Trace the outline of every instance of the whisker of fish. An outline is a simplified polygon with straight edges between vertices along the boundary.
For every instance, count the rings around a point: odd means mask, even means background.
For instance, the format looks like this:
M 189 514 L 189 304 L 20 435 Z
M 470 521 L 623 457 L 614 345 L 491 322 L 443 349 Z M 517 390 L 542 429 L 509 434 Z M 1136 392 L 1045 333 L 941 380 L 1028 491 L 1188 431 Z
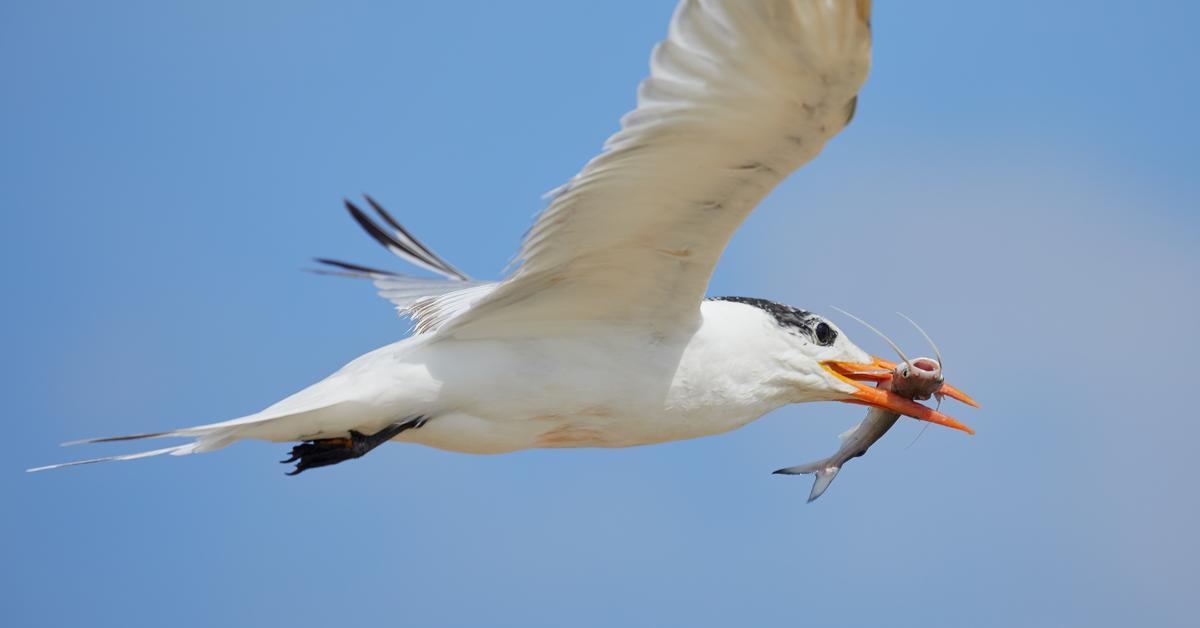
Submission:
M 830 306 L 830 307 L 862 324 L 882 338 L 897 353 L 904 363 L 911 365 L 912 363 L 892 340 L 882 332 L 864 320 L 852 314 L 847 311 L 836 306 Z
M 904 447 L 904 451 L 909 449 L 922 437 L 929 425 L 928 423 L 924 423 L 921 429 L 917 435 L 909 444 Z
M 944 370 L 944 361 L 937 346 L 932 339 L 919 324 L 909 317 L 901 312 L 897 312 L 897 314 L 906 320 L 916 328 L 927 341 L 930 345 L 936 357 L 940 367 Z
M 921 430 L 919 432 L 909 444 L 904 447 L 904 450 L 907 450 L 913 446 L 923 435 L 929 426 L 929 423 L 923 423 Z M 936 403 L 936 409 L 940 410 L 940 406 L 944 396 L 939 393 L 935 393 Z M 936 347 L 935 352 L 936 354 Z

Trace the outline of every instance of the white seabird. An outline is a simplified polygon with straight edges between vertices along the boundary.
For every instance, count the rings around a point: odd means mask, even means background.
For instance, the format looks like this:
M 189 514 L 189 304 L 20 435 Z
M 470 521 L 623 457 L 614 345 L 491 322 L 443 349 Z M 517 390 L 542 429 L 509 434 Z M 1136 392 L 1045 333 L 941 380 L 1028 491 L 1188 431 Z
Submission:
M 382 225 L 348 202 L 353 218 L 393 253 L 445 279 L 421 279 L 325 259 L 343 273 L 368 277 L 416 325 L 412 336 L 359 357 L 325 379 L 257 413 L 227 421 L 158 433 L 97 439 L 88 442 L 186 436 L 191 442 L 161 449 L 42 467 L 37 470 L 95 462 L 214 451 L 244 439 L 303 442 L 292 449 L 293 473 L 358 457 L 390 439 L 462 452 L 495 453 L 547 447 L 626 447 L 706 436 L 736 429 L 783 405 L 816 401 L 843 401 L 885 408 L 922 420 L 971 431 L 941 412 L 865 384 L 893 365 L 856 347 L 836 325 L 817 314 L 755 298 L 704 298 L 712 270 L 734 231 L 766 194 L 850 122 L 870 61 L 870 0 L 682 0 L 674 13 L 666 39 L 653 50 L 650 75 L 638 88 L 638 103 L 597 156 L 556 192 L 527 235 L 519 253 L 520 265 L 502 282 L 474 282 L 423 245 L 370 198 Z M 970 399 L 948 386 L 942 392 L 965 401 Z

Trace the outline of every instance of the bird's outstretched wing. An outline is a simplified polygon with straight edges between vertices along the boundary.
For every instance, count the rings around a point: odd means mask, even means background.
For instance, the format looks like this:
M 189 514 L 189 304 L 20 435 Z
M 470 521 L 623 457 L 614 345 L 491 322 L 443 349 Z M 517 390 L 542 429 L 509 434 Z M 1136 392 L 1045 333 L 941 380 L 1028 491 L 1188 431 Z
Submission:
M 870 63 L 870 0 L 682 0 L 674 14 L 667 39 L 653 50 L 650 76 L 639 87 L 637 108 L 623 117 L 620 130 L 607 141 L 602 152 L 556 192 L 527 235 L 518 257 L 521 263 L 511 276 L 440 327 L 445 334 L 472 335 L 511 326 L 520 329 L 553 321 L 599 320 L 668 325 L 696 315 L 714 266 L 734 231 L 767 193 L 794 170 L 818 154 L 827 140 L 849 123 Z

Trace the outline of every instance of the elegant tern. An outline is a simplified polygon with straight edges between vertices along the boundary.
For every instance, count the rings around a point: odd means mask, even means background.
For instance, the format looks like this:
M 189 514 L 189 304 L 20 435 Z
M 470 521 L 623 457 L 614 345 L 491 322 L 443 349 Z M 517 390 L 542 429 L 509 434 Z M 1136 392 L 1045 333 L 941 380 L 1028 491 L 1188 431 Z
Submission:
M 250 416 L 175 430 L 81 441 L 98 442 L 183 436 L 189 442 L 159 449 L 42 467 L 38 470 L 105 461 L 210 452 L 247 438 L 292 443 L 293 473 L 360 457 L 389 439 L 460 452 L 497 453 L 536 448 L 637 446 L 724 433 L 787 404 L 822 401 L 858 403 L 970 432 L 950 416 L 871 384 L 887 378 L 895 365 L 862 351 L 830 320 L 808 311 L 752 297 L 705 297 L 711 272 L 732 234 L 763 197 L 851 121 L 871 55 L 870 0 L 682 0 L 672 17 L 667 38 L 654 48 L 649 76 L 639 86 L 636 106 L 594 159 L 552 195 L 520 247 L 517 266 L 501 282 L 474 281 L 425 246 L 371 198 L 366 202 L 377 218 L 347 201 L 352 218 L 390 252 L 442 278 L 424 279 L 335 260 L 322 260 L 329 272 L 367 278 L 415 325 L 409 337 L 361 356 L 326 378 Z M 969 403 L 971 399 L 948 385 L 941 392 Z

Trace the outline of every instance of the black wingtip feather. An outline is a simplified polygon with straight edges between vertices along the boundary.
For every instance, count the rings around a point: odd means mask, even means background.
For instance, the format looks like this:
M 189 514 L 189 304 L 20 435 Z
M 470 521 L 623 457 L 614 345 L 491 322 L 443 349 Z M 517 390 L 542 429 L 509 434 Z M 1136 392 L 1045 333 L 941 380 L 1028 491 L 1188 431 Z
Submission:
M 348 200 L 344 200 L 346 206 L 352 216 L 366 232 L 391 252 L 417 265 L 424 265 L 435 272 L 453 272 L 443 269 L 441 264 L 430 259 L 422 253 L 415 250 L 407 244 L 397 239 L 385 231 L 354 204 Z
M 392 253 L 415 265 L 455 280 L 470 281 L 469 277 L 449 264 L 431 251 L 417 240 L 406 230 L 372 198 L 364 194 L 364 196 L 383 221 L 396 229 L 394 234 L 388 232 L 349 199 L 343 199 L 346 209 L 364 231 Z M 318 259 L 319 262 L 358 272 L 379 273 L 390 275 L 398 274 L 331 260 Z
M 376 212 L 382 220 L 399 232 L 424 254 L 425 261 L 464 281 L 469 280 L 468 276 L 457 269 L 426 246 L 402 225 L 370 195 L 363 193 L 363 197 Z
M 407 247 L 390 236 L 385 232 L 360 209 L 350 201 L 348 199 L 344 199 L 345 206 L 350 213 L 352 217 L 360 226 L 365 231 L 373 238 L 390 251 L 393 247 L 415 257 L 419 257 L 416 253 L 412 251 Z
M 313 258 L 316 262 L 330 266 L 365 274 L 374 274 L 390 276 L 398 276 L 398 273 L 393 272 L 342 261 L 326 258 Z

